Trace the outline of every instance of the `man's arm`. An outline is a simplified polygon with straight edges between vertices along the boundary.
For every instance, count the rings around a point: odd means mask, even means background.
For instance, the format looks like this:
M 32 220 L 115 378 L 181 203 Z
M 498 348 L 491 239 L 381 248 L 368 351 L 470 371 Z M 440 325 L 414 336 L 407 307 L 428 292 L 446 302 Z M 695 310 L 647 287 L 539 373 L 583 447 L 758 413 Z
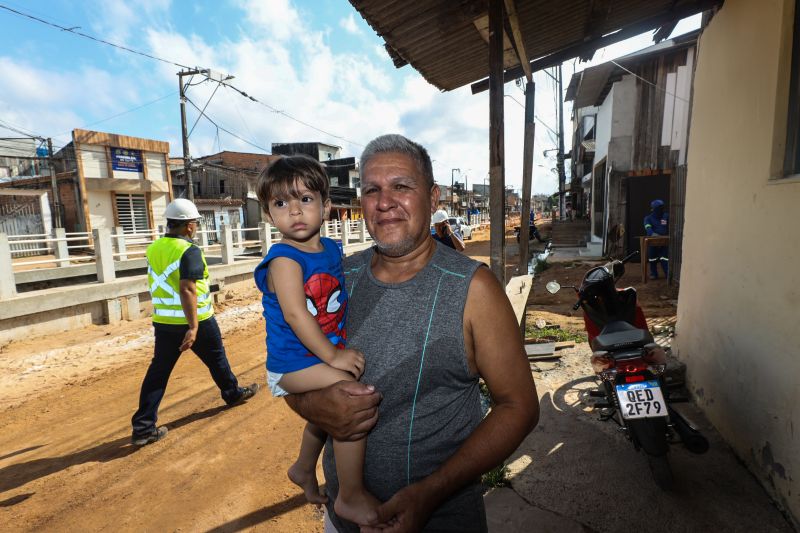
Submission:
M 284 397 L 289 407 L 306 420 L 318 426 L 335 439 L 345 441 L 353 441 L 363 439 L 376 423 L 378 416 L 378 406 L 382 398 L 373 386 L 354 381 L 342 381 L 326 388 L 299 394 L 291 394 Z
M 515 316 L 503 289 L 489 270 L 481 267 L 476 273 L 470 285 L 464 315 L 465 343 L 471 369 L 478 372 L 485 381 L 493 401 L 492 409 L 472 434 L 452 456 L 435 472 L 421 481 L 404 488 L 378 509 L 380 528 L 361 528 L 365 532 L 384 532 L 415 531 L 421 529 L 438 506 L 453 493 L 498 465 L 510 455 L 538 422 L 539 402 Z
M 465 245 L 459 233 L 455 231 L 450 227 L 449 223 L 445 223 L 445 234 L 449 236 L 453 244 L 456 251 L 463 252 L 465 249 Z
M 196 281 L 188 279 L 180 279 L 180 298 L 183 311 L 189 327 L 185 335 L 182 343 L 180 347 L 181 352 L 191 348 L 196 338 L 198 329 L 197 310 L 197 304 Z

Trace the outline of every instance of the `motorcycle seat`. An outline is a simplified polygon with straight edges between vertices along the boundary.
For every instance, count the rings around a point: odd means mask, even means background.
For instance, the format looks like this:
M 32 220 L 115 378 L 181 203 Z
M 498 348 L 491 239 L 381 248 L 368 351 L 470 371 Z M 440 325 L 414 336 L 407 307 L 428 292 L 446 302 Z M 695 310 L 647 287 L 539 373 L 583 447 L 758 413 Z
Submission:
M 615 321 L 606 325 L 601 332 L 595 339 L 593 349 L 596 350 L 609 352 L 639 348 L 653 342 L 653 339 L 649 331 L 637 328 L 625 321 Z

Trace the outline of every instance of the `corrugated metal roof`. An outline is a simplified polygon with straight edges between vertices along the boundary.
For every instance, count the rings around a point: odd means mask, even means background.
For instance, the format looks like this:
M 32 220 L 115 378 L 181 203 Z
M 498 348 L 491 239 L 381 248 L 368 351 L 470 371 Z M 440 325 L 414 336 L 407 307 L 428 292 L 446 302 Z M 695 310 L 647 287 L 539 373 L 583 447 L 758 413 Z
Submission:
M 441 90 L 450 90 L 487 78 L 489 74 L 488 43 L 480 30 L 488 14 L 488 0 L 350 0 L 350 2 L 384 41 L 390 56 L 398 67 L 407 63 L 412 65 L 427 81 Z M 599 37 L 646 22 L 660 20 L 653 28 L 719 4 L 719 0 L 515 0 L 524 47 L 531 60 L 566 51 Z

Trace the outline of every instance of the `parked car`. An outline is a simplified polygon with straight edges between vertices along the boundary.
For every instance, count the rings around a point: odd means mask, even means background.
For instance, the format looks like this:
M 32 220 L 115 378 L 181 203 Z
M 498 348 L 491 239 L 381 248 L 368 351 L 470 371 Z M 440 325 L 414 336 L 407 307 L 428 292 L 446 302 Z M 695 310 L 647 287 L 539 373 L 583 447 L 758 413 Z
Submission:
M 467 224 L 462 217 L 448 217 L 448 223 L 453 230 L 458 232 L 462 239 L 466 240 L 471 239 L 472 232 L 473 230 L 473 226 Z

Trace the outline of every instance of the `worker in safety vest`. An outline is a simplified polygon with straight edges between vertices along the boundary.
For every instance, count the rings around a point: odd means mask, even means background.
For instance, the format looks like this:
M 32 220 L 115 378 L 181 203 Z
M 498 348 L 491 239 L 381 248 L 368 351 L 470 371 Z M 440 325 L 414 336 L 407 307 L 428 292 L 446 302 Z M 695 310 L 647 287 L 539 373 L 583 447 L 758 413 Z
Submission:
M 182 352 L 190 348 L 208 368 L 226 403 L 230 406 L 242 403 L 257 393 L 258 384 L 240 388 L 227 359 L 219 327 L 214 317 L 207 264 L 203 253 L 191 240 L 196 232 L 200 215 L 195 205 L 187 199 L 176 199 L 168 205 L 165 211 L 168 232 L 149 246 L 146 251 L 148 267 L 148 284 L 153 306 L 153 322 L 155 333 L 154 355 L 142 384 L 138 409 L 132 418 L 132 444 L 142 446 L 155 442 L 167 436 L 167 427 L 156 427 L 158 407 L 164 395 L 170 374 Z
M 651 211 L 644 219 L 644 227 L 647 236 L 669 236 L 668 222 L 669 214 L 665 210 L 665 204 L 660 198 L 652 201 L 650 205 Z M 658 264 L 661 263 L 665 278 L 668 274 L 668 246 L 648 246 L 648 258 L 650 270 L 650 279 L 658 279 Z

